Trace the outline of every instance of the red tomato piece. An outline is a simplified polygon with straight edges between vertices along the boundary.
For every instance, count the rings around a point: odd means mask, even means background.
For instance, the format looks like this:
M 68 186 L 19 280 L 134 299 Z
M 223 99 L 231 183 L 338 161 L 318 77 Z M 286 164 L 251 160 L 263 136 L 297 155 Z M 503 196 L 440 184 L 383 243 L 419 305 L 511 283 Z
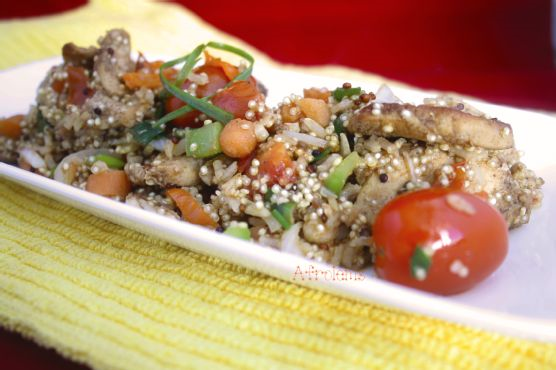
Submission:
M 88 83 L 89 79 L 85 73 L 85 69 L 81 67 L 69 66 L 67 68 L 68 78 L 67 76 L 68 86 L 68 102 L 73 105 L 80 106 L 90 97 L 94 95 L 94 90 L 88 87 Z
M 268 185 L 271 186 L 277 183 L 283 186 L 289 183 L 295 182 L 296 178 L 294 168 L 294 164 L 283 142 L 276 142 L 266 150 L 259 155 L 258 159 L 260 163 L 259 168 L 259 176 L 267 175 L 269 179 Z M 287 169 L 292 169 L 292 173 L 289 175 Z
M 196 97 L 200 98 L 210 96 L 214 94 L 220 89 L 224 88 L 230 80 L 221 67 L 210 65 L 205 65 L 195 68 L 194 72 L 198 74 L 205 73 L 207 74 L 209 82 L 204 85 L 199 85 L 196 90 Z M 173 124 L 180 127 L 198 127 L 202 126 L 202 122 L 195 124 L 194 119 L 200 115 L 200 111 L 192 111 L 177 118 L 172 121 Z M 173 96 L 172 96 L 165 101 L 165 109 L 167 113 L 174 111 L 186 105 L 183 101 Z M 192 82 L 187 79 L 182 86 L 183 89 L 187 89 L 191 86 Z
M 487 202 L 474 195 L 453 189 L 435 187 L 405 194 L 395 198 L 384 206 L 378 215 L 373 226 L 373 238 L 376 246 L 375 259 L 375 269 L 378 276 L 387 280 L 411 287 L 443 295 L 455 294 L 466 291 L 485 279 L 495 271 L 503 261 L 508 252 L 508 230 L 506 222 L 500 213 Z
M 255 80 L 252 78 L 246 81 L 236 81 L 228 88 L 217 93 L 212 99 L 212 103 L 220 108 L 233 114 L 235 118 L 245 118 L 245 114 L 249 109 L 248 105 L 249 101 L 253 100 L 258 102 L 264 99 L 263 95 L 259 91 Z

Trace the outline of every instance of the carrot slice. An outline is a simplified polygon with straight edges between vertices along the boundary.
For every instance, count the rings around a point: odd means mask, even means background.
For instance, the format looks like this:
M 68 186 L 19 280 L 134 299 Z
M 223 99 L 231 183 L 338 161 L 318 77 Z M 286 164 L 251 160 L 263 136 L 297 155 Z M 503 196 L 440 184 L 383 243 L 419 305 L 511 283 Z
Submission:
M 123 200 L 131 191 L 131 184 L 127 175 L 123 170 L 109 170 L 90 175 L 87 181 L 86 190 L 96 194 L 109 197 L 118 196 Z
M 144 72 L 142 71 L 125 73 L 122 77 L 127 88 L 132 89 L 146 88 L 151 89 L 156 89 L 162 87 L 162 84 L 157 69 L 152 72 Z M 163 71 L 164 76 L 169 79 L 173 79 L 177 73 L 175 69 L 167 69 Z M 156 62 L 154 62 L 149 65 L 155 65 Z
M 184 220 L 191 223 L 212 228 L 217 228 L 218 225 L 203 208 L 199 201 L 187 191 L 179 188 L 167 189 L 166 194 L 173 200 L 180 211 Z
M 21 135 L 22 129 L 20 125 L 25 116 L 23 115 L 14 115 L 14 116 L 1 120 L 0 121 L 0 136 L 4 136 L 13 139 L 18 139 Z

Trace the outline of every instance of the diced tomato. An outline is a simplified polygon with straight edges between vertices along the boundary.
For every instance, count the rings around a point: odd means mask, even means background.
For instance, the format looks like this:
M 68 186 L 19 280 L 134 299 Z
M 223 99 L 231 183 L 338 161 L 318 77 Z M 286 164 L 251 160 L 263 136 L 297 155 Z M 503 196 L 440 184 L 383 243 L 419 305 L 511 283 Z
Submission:
M 244 158 L 239 159 L 238 162 L 238 172 L 243 174 L 248 170 L 251 165 L 252 162 L 256 155 L 256 151 L 254 151 L 248 156 Z
M 22 130 L 21 125 L 20 125 L 25 116 L 23 115 L 15 115 L 8 118 L 0 120 L 0 136 L 7 137 L 13 139 L 17 139 L 21 136 Z
M 178 188 L 167 189 L 166 193 L 174 202 L 179 209 L 184 220 L 191 223 L 212 228 L 217 228 L 218 225 L 203 208 L 202 204 L 193 196 L 188 191 Z
M 245 118 L 245 114 L 249 109 L 248 105 L 249 101 L 253 100 L 259 102 L 264 100 L 264 96 L 260 92 L 257 87 L 256 81 L 253 78 L 246 81 L 236 81 L 228 88 L 217 93 L 212 99 L 212 103 L 220 108 L 232 113 L 237 118 Z
M 200 98 L 209 96 L 213 94 L 218 90 L 224 88 L 228 83 L 230 81 L 224 72 L 221 67 L 203 65 L 194 70 L 195 74 L 206 73 L 209 81 L 206 85 L 199 85 L 196 90 L 196 96 Z M 177 126 L 182 127 L 198 127 L 202 126 L 202 122 L 196 123 L 193 121 L 200 115 L 200 111 L 192 111 L 173 120 L 172 123 Z M 186 104 L 179 99 L 171 95 L 165 102 L 165 108 L 168 113 L 176 110 L 186 105 Z M 182 86 L 183 90 L 189 88 L 192 82 L 187 79 Z
M 268 185 L 279 184 L 283 186 L 296 181 L 296 177 L 294 169 L 294 164 L 283 142 L 276 142 L 257 157 L 260 163 L 259 168 L 259 177 L 266 175 L 269 177 Z M 288 175 L 287 169 L 292 169 L 292 173 Z
M 85 73 L 85 69 L 81 67 L 69 66 L 67 67 L 68 79 L 67 77 L 68 86 L 68 102 L 73 105 L 80 106 L 90 97 L 94 94 L 94 90 L 88 87 L 88 83 L 89 79 Z
M 56 79 L 52 82 L 51 87 L 56 93 L 60 94 L 63 90 L 65 84 L 65 80 Z

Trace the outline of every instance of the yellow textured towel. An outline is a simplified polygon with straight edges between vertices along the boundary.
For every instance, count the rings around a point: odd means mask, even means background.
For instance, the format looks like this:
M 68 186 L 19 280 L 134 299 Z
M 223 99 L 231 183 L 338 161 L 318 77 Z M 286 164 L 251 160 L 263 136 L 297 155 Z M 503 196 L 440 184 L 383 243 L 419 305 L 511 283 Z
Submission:
M 280 281 L 227 263 L 221 260 L 200 255 L 136 233 L 58 203 L 7 181 L 0 179 L 0 324 L 23 334 L 46 346 L 54 348 L 65 356 L 98 368 L 158 369 L 163 368 L 235 367 L 248 368 L 298 367 L 319 368 L 451 368 L 474 369 L 497 368 L 556 368 L 556 345 L 515 339 L 468 328 L 375 305 L 363 304 Z M 176 40 L 180 40 L 184 50 L 200 41 L 218 39 L 241 43 L 210 28 L 182 9 L 169 4 L 134 1 L 98 1 L 74 12 L 37 20 L 0 23 L 1 67 L 58 54 L 61 46 L 69 38 L 81 44 L 89 44 L 108 27 L 121 26 L 130 30 L 136 47 L 154 53 L 177 55 Z M 355 73 L 333 67 L 328 73 Z

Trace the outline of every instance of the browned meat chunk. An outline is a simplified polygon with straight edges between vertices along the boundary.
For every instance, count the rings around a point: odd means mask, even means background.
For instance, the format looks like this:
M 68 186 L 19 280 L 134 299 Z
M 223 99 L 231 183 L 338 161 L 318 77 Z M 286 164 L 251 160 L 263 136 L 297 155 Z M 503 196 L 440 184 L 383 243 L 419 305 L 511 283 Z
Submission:
M 124 73 L 132 71 L 135 65 L 130 56 L 131 47 L 129 34 L 125 31 L 120 29 L 115 29 L 108 32 L 104 38 L 100 40 L 100 50 L 96 57 L 94 65 L 94 69 L 98 76 L 100 84 L 109 95 L 122 96 L 125 92 L 125 88 L 121 81 L 121 77 Z
M 444 142 L 452 144 L 477 146 L 488 149 L 505 149 L 513 147 L 513 135 L 509 125 L 495 119 L 489 119 L 477 116 L 451 108 L 422 105 L 416 106 L 408 104 L 389 103 L 379 104 L 375 103 L 364 108 L 351 119 L 348 126 L 349 132 L 365 135 L 375 134 L 387 137 L 404 137 L 429 142 Z
M 68 43 L 63 46 L 62 51 L 63 58 L 65 63 L 71 64 L 77 66 L 82 66 L 88 69 L 92 68 L 94 59 L 94 57 L 98 51 L 98 49 L 92 46 L 87 48 L 77 46 L 73 43 Z

